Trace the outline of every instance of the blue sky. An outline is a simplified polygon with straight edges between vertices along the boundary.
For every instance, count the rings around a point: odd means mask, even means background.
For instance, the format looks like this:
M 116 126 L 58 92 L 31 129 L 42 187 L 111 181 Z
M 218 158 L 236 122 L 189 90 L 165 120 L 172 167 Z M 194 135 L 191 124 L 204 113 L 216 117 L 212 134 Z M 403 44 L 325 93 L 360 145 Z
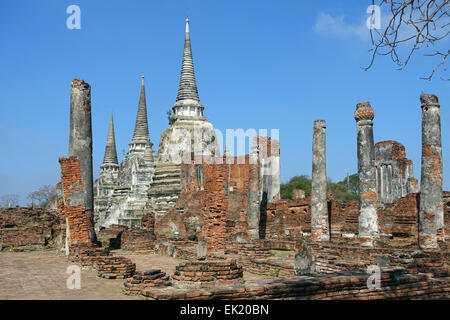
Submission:
M 50 1 L 0 0 L 0 194 L 19 194 L 24 205 L 27 194 L 45 184 L 56 184 L 60 179 L 58 157 L 67 155 L 69 127 L 69 83 L 78 76 L 92 85 L 92 105 L 94 174 L 97 178 L 103 156 L 110 111 L 114 113 L 118 155 L 121 162 L 131 140 L 137 109 L 141 75 L 145 75 L 151 140 L 157 150 L 160 134 L 167 125 L 166 111 L 172 107 L 176 98 L 183 46 L 185 17 L 189 14 L 192 46 L 199 93 L 206 115 L 215 127 L 223 132 L 228 128 L 280 129 L 281 177 L 284 182 L 294 175 L 311 174 L 312 127 L 315 119 L 325 119 L 327 123 L 327 174 L 333 181 L 343 180 L 347 172 L 357 172 L 355 109 L 357 102 L 370 101 L 375 112 L 374 127 L 375 141 L 396 140 L 405 145 L 408 158 L 413 160 L 415 177 L 420 179 L 421 128 L 420 91 L 438 95 L 441 105 L 444 182 L 444 190 L 450 190 L 449 161 L 450 157 L 448 121 L 450 117 L 450 82 L 439 80 L 440 73 L 431 81 L 419 80 L 434 67 L 435 63 L 418 52 L 404 71 L 397 71 L 388 57 L 379 57 L 370 71 L 360 69 L 369 62 L 370 41 L 365 24 L 368 15 L 365 10 L 372 1 L 250 1 L 205 1 L 136 1 L 70 1 L 56 0 Z M 66 26 L 66 8 L 73 3 L 81 8 L 81 30 L 69 30 Z

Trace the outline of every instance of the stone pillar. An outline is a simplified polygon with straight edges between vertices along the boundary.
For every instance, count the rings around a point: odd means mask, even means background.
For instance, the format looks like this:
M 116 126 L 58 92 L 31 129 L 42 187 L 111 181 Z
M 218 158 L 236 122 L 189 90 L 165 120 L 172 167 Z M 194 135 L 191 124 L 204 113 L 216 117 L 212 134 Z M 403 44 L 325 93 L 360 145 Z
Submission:
M 248 200 L 247 221 L 248 231 L 250 239 L 259 239 L 259 229 L 260 207 L 260 186 L 259 167 L 260 163 L 259 162 L 257 153 L 251 153 L 249 156 L 250 165 L 249 163 L 249 181 Z
M 357 148 L 358 164 L 359 186 L 360 195 L 359 210 L 359 232 L 360 244 L 363 246 L 373 246 L 375 241 L 379 238 L 377 210 L 376 175 L 374 149 L 373 124 L 374 112 L 369 102 L 357 103 L 355 114 L 355 118 L 357 126 Z
M 70 105 L 70 123 L 69 146 L 69 157 L 76 155 L 80 163 L 80 167 L 84 192 L 84 201 L 85 209 L 93 212 L 93 180 L 92 157 L 92 138 L 91 115 L 91 100 L 90 85 L 82 80 L 80 79 L 76 78 L 71 82 Z
M 205 260 L 207 255 L 207 242 L 203 239 L 199 239 L 198 243 L 197 252 L 197 260 Z
M 92 154 L 92 137 L 91 114 L 91 89 L 89 84 L 80 79 L 76 78 L 71 82 L 70 105 L 70 122 L 69 145 L 69 157 L 77 157 L 79 162 L 81 178 L 83 198 L 83 204 L 85 209 L 85 213 L 88 219 L 93 221 L 93 177 Z M 91 241 L 96 241 L 95 231 L 92 222 L 92 230 L 90 230 Z
M 312 178 L 311 201 L 311 238 L 315 241 L 330 241 L 329 230 L 328 212 L 327 199 L 327 188 L 326 165 L 326 133 L 325 135 L 326 125 L 325 120 L 316 120 L 314 123 L 313 135 L 312 158 Z
M 438 246 L 437 241 L 444 241 L 444 222 L 443 203 L 442 180 L 442 155 L 441 136 L 440 113 L 440 107 L 437 96 L 430 94 L 426 94 L 422 93 L 420 98 L 422 111 L 422 154 L 421 177 L 420 202 L 419 215 L 419 244 L 421 248 L 434 248 Z

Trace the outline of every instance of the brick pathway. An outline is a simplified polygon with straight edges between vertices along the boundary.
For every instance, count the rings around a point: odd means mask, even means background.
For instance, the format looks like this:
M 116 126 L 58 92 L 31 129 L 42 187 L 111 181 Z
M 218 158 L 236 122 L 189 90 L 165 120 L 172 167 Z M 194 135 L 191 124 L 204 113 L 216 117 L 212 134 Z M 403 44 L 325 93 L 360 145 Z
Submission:
M 142 296 L 129 296 L 122 294 L 123 279 L 106 279 L 98 278 L 95 270 L 88 268 L 81 268 L 81 289 L 67 289 L 66 281 L 69 276 L 65 271 L 71 264 L 63 254 L 57 251 L 35 251 L 33 252 L 0 252 L 0 300 L 19 299 L 17 300 L 27 299 L 94 300 L 140 300 Z M 114 252 L 114 256 L 124 256 L 133 260 L 137 266 L 137 270 L 160 269 L 170 275 L 175 271 L 175 266 L 184 261 L 168 257 L 146 253 L 138 253 L 119 250 Z M 245 280 L 261 279 L 265 277 L 244 272 Z

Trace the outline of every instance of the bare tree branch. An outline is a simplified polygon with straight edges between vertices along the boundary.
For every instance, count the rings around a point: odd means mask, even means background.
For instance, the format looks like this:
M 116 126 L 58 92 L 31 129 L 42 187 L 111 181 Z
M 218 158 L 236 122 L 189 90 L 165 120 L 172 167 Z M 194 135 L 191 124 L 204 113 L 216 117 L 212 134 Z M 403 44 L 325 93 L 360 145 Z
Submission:
M 450 24 L 450 0 L 380 0 L 379 7 L 387 7 L 391 15 L 384 30 L 370 29 L 372 47 L 369 51 L 371 54 L 371 59 L 367 67 L 363 67 L 364 70 L 368 70 L 373 66 L 376 56 L 390 56 L 392 61 L 397 65 L 399 70 L 404 69 L 410 61 L 414 53 L 423 48 L 433 48 L 437 42 L 446 38 L 450 32 L 449 28 Z M 441 58 L 436 64 L 434 68 L 428 77 L 422 77 L 420 79 L 431 80 L 438 70 L 447 71 L 446 66 L 446 60 L 450 51 L 447 49 L 443 51 L 434 49 L 435 53 L 425 53 L 424 56 Z M 407 55 L 400 54 L 403 48 L 407 49 Z M 372 0 L 372 5 L 375 5 L 376 0 Z M 441 77 L 442 81 L 450 79 Z M 374 12 L 371 13 L 373 18 Z

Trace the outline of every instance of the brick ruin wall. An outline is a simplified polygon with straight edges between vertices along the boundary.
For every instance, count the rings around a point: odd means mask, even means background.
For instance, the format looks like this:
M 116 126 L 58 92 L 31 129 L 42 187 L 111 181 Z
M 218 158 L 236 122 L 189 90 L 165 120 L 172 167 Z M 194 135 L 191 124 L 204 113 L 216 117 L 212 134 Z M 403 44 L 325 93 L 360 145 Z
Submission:
M 247 157 L 244 164 L 238 164 L 236 160 L 231 164 L 206 163 L 182 165 L 183 176 L 185 180 L 183 189 L 177 201 L 176 207 L 171 209 L 165 216 L 156 221 L 155 226 L 157 233 L 173 232 L 175 226 L 181 237 L 189 237 L 194 240 L 201 238 L 208 238 L 208 247 L 221 248 L 224 243 L 236 242 L 236 240 L 248 240 L 248 231 L 247 214 L 249 207 L 248 195 L 250 168 L 257 165 L 249 164 Z M 294 240 L 304 237 L 309 238 L 311 230 L 310 198 L 309 199 L 283 199 L 268 203 L 260 209 L 260 220 L 259 225 L 261 238 L 276 240 Z M 390 203 L 380 203 L 377 210 L 381 242 L 404 246 L 409 245 L 413 246 L 417 244 L 418 230 L 418 209 L 420 193 L 411 193 Z M 358 201 L 345 202 L 333 199 L 332 195 L 328 193 L 328 203 L 331 240 L 352 243 L 358 239 L 358 228 L 359 212 Z M 450 192 L 444 192 L 445 221 L 449 220 Z M 180 208 L 184 210 L 180 215 Z M 449 224 L 445 223 L 448 230 Z
M 380 239 L 381 243 L 405 246 L 405 245 L 416 246 L 418 237 L 418 216 L 420 193 L 411 193 L 391 203 L 385 204 L 379 204 L 377 210 L 380 233 Z M 301 237 L 309 237 L 311 231 L 310 210 L 310 199 L 284 199 L 277 202 L 267 205 L 265 228 L 266 226 L 266 239 L 279 240 L 294 240 Z M 328 196 L 328 203 L 331 232 L 331 237 L 332 241 L 344 241 L 352 243 L 352 239 L 358 238 L 358 224 L 359 210 L 357 201 L 343 202 Z M 449 231 L 450 207 L 450 191 L 444 192 L 444 215 L 446 231 Z
M 167 232 L 173 232 L 173 225 L 180 232 L 180 236 L 192 240 L 207 239 L 209 248 L 223 248 L 228 244 L 248 239 L 248 229 L 247 214 L 249 206 L 248 192 L 251 166 L 248 155 L 241 158 L 235 156 L 229 165 L 226 160 L 221 163 L 182 164 L 183 180 L 183 189 L 174 208 L 170 209 L 164 217 L 155 219 L 152 212 L 143 217 L 143 230 L 125 228 L 104 230 L 99 233 L 99 238 L 107 237 L 102 246 L 113 248 L 119 240 L 120 247 L 132 250 L 149 248 L 155 244 L 155 229 L 160 236 Z M 61 195 L 58 200 L 57 214 L 46 213 L 39 209 L 14 208 L 3 210 L 0 216 L 0 242 L 3 248 L 44 247 L 57 243 L 62 246 L 65 238 L 66 220 L 71 224 L 70 237 L 74 243 L 91 244 L 89 234 L 92 224 L 90 213 L 81 205 L 72 207 L 69 200 L 72 194 L 82 189 L 79 163 L 76 157 L 60 158 L 62 182 L 57 185 L 57 190 Z M 299 197 L 295 199 L 282 199 L 267 204 L 260 212 L 260 229 L 264 229 L 264 238 L 269 240 L 290 241 L 304 237 L 308 238 L 311 231 L 310 210 L 310 199 Z M 381 242 L 404 246 L 415 246 L 417 242 L 418 206 L 420 193 L 412 193 L 389 204 L 379 204 L 378 213 Z M 345 203 L 334 199 L 329 193 L 328 202 L 331 237 L 332 241 L 351 243 L 358 237 L 358 202 L 354 201 Z M 450 218 L 450 192 L 444 190 L 443 197 L 445 221 Z M 446 234 L 450 234 L 449 224 L 445 223 Z
M 306 199 L 283 199 L 277 202 L 267 205 L 266 220 L 264 223 L 266 228 L 266 239 L 277 240 L 293 240 L 310 236 L 311 230 L 311 225 L 310 198 Z M 331 239 L 352 239 L 357 237 L 358 231 L 358 222 L 359 210 L 357 201 L 351 201 L 347 203 L 334 199 L 328 194 L 328 202 Z
M 114 249 L 137 250 L 152 250 L 155 244 L 156 238 L 153 229 L 149 230 L 145 228 L 145 224 L 150 214 L 148 214 L 142 218 L 144 224 L 143 228 L 130 228 L 126 226 L 114 224 L 105 229 L 102 229 L 98 232 L 97 237 L 103 248 Z
M 0 249 L 17 251 L 47 248 L 58 246 L 61 241 L 60 232 L 60 222 L 58 216 L 53 212 L 48 212 L 40 208 L 27 208 L 16 207 L 10 208 L 0 209 Z
M 229 167 L 229 179 L 216 180 L 216 176 L 223 177 L 226 171 L 216 171 L 213 165 L 203 165 L 204 190 L 195 189 L 196 183 L 199 183 L 194 166 L 190 167 L 192 181 L 180 195 L 176 205 L 184 208 L 184 214 L 180 215 L 175 209 L 171 210 L 166 217 L 156 223 L 153 214 L 148 214 L 143 217 L 143 229 L 131 229 L 121 226 L 113 226 L 99 232 L 98 239 L 104 247 L 115 248 L 119 247 L 130 250 L 147 249 L 155 244 L 155 230 L 170 231 L 170 222 L 176 223 L 181 235 L 195 239 L 210 237 L 208 247 L 221 246 L 226 242 L 246 237 L 246 212 L 248 197 L 248 164 L 234 164 Z M 37 208 L 8 208 L 0 211 L 0 243 L 3 249 L 19 250 L 63 245 L 66 230 L 63 199 L 59 199 L 57 214 Z M 267 205 L 264 226 L 267 240 L 290 241 L 303 237 L 308 237 L 310 232 L 310 199 L 283 199 Z M 378 208 L 381 242 L 404 246 L 415 246 L 417 242 L 418 205 L 420 194 L 409 194 L 391 204 L 384 204 Z M 344 241 L 349 243 L 358 236 L 358 204 L 356 200 L 347 203 L 329 198 L 327 203 L 330 209 L 331 235 L 332 241 Z M 443 197 L 445 221 L 450 220 L 450 191 L 445 191 Z M 450 224 L 446 223 L 446 235 L 450 234 Z M 209 211 L 212 207 L 206 207 L 207 203 L 215 205 L 213 211 Z M 73 165 L 63 167 L 73 171 Z M 89 229 L 84 228 L 85 240 Z M 206 216 L 209 222 L 203 227 Z M 224 189 L 228 183 L 228 195 Z
M 176 206 L 172 208 L 162 217 L 157 217 L 155 223 L 155 230 L 160 234 L 170 233 L 177 229 L 181 237 L 193 239 L 206 239 L 208 247 L 223 248 L 229 242 L 241 236 L 244 240 L 247 236 L 247 217 L 249 178 L 250 167 L 255 165 L 249 163 L 249 155 L 242 158 L 235 157 L 233 163 L 209 163 L 205 161 L 201 164 L 181 164 L 183 180 L 182 182 L 183 188 L 176 202 Z M 182 207 L 182 214 L 179 212 Z
M 450 217 L 450 191 L 444 191 L 443 193 L 444 213 L 445 230 L 445 234 L 447 238 L 450 236 L 450 225 L 449 221 Z
M 98 248 L 100 244 L 96 238 L 94 229 L 93 214 L 90 210 L 86 210 L 84 202 L 84 187 L 82 183 L 82 178 L 80 170 L 80 163 L 77 156 L 72 156 L 67 158 L 60 158 L 59 160 L 61 167 L 61 182 L 58 186 L 59 196 L 62 196 L 62 202 L 59 198 L 58 205 L 58 212 L 61 220 L 66 221 L 67 233 L 66 234 L 67 244 L 66 251 L 71 261 L 79 263 L 84 266 L 91 266 L 96 270 L 99 277 L 110 279 L 124 279 L 133 276 L 137 266 L 129 259 L 124 257 L 110 255 L 109 247 Z M 138 243 L 149 245 L 146 241 L 132 241 L 133 244 Z M 135 234 L 132 232 L 128 238 L 132 238 L 134 240 Z M 145 233 L 145 230 L 137 230 L 140 234 Z M 151 224 L 147 221 L 147 225 Z
M 224 300 L 243 299 L 285 299 L 308 300 L 347 300 L 408 299 L 450 299 L 448 278 L 433 279 L 427 274 L 407 274 L 404 269 L 387 268 L 382 270 L 380 282 L 380 289 L 367 287 L 369 275 L 365 272 L 342 273 L 337 275 L 325 275 L 313 277 L 301 277 L 287 278 L 261 282 L 248 282 L 245 287 L 215 288 L 196 290 L 182 290 L 171 287 L 165 288 L 148 288 L 141 291 L 142 295 L 150 300 L 199 300 L 220 299 Z

